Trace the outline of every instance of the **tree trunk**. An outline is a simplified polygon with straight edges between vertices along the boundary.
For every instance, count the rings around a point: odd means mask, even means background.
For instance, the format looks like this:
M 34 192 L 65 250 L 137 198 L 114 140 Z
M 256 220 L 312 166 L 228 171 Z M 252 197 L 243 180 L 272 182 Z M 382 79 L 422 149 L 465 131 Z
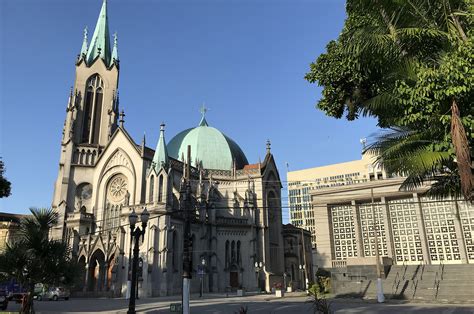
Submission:
M 471 201 L 473 200 L 473 196 L 474 178 L 472 173 L 470 152 L 468 139 L 460 118 L 460 113 L 455 99 L 453 98 L 451 108 L 452 117 L 451 120 L 451 132 L 452 142 L 455 152 L 457 161 L 457 165 L 460 178 L 461 187 L 461 191 L 465 199 Z
M 35 312 L 33 304 L 34 289 L 35 285 L 34 283 L 29 283 L 29 289 L 27 295 L 26 294 L 24 301 L 23 299 L 22 306 L 20 312 L 20 313 L 27 314 L 34 314 Z

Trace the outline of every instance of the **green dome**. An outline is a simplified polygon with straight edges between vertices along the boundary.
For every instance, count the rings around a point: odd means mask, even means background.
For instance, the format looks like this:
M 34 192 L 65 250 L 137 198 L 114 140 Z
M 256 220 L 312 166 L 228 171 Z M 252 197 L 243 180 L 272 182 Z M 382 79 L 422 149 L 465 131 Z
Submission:
M 180 160 L 181 156 L 187 156 L 187 146 L 191 145 L 191 155 L 192 165 L 196 167 L 196 160 L 202 163 L 203 168 L 208 169 L 231 170 L 233 161 L 235 160 L 236 168 L 240 169 L 248 164 L 246 156 L 237 144 L 231 139 L 215 128 L 208 126 L 204 117 L 199 126 L 195 128 L 186 129 L 175 136 L 167 145 L 168 155 L 173 158 Z

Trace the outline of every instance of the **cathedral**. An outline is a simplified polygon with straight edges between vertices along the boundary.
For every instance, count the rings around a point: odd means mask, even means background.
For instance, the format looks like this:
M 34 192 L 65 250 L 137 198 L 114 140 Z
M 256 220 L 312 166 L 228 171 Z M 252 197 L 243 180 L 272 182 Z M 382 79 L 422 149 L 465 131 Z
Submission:
M 52 238 L 64 240 L 69 244 L 83 271 L 78 292 L 92 296 L 125 296 L 130 275 L 131 238 L 128 217 L 133 211 L 139 215 L 146 208 L 151 215 L 139 248 L 138 289 L 142 296 L 161 296 L 182 293 L 183 220 L 178 214 L 180 207 L 180 193 L 186 169 L 190 169 L 188 174 L 194 206 L 192 210 L 191 238 L 192 275 L 191 292 L 200 291 L 199 275 L 203 277 L 204 292 L 224 292 L 239 289 L 271 291 L 274 287 L 292 280 L 289 269 L 297 269 L 300 255 L 311 258 L 310 232 L 302 231 L 308 245 L 303 245 L 299 233 L 283 236 L 280 176 L 268 141 L 264 160 L 251 165 L 237 143 L 207 122 L 204 107 L 200 121 L 174 136 L 168 143 L 165 139 L 165 124 L 160 125 L 158 140 L 155 150 L 146 146 L 145 138 L 138 145 L 125 130 L 124 113 L 119 110 L 118 84 L 120 68 L 116 34 L 111 45 L 108 25 L 107 4 L 104 0 L 93 35 L 89 42 L 86 29 L 81 50 L 76 62 L 75 81 L 68 101 L 62 138 L 58 176 L 55 185 L 52 207 L 59 213 L 59 221 L 52 231 Z M 307 278 L 311 278 L 311 261 L 307 267 Z M 191 158 L 184 159 L 190 146 Z

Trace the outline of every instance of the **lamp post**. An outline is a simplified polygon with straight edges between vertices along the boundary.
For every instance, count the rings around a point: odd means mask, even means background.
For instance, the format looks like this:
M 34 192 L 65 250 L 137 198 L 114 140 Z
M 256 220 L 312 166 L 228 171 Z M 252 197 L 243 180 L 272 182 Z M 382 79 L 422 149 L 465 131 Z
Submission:
M 302 282 L 304 282 L 304 289 L 306 292 L 307 288 L 306 271 L 305 265 L 301 265 L 300 263 L 299 268 L 302 274 Z
M 287 289 L 287 282 L 286 277 L 287 279 L 287 274 L 285 271 L 283 274 L 284 284 L 283 282 L 284 286 L 283 288 L 285 292 Z
M 204 258 L 201 261 L 201 268 L 199 272 L 200 280 L 200 297 L 204 296 L 203 295 L 203 279 L 205 271 L 205 266 L 206 262 Z
M 263 267 L 263 263 L 261 262 L 255 262 L 255 268 L 256 278 L 257 288 L 261 289 L 259 283 L 259 274 Z
M 135 293 L 137 278 L 137 269 L 139 250 L 139 246 L 140 236 L 143 240 L 145 231 L 150 215 L 145 207 L 140 216 L 142 224 L 142 228 L 136 226 L 138 216 L 133 208 L 132 213 L 129 214 L 129 220 L 131 232 L 131 236 L 135 241 L 133 251 L 132 274 L 131 287 L 129 303 L 129 307 L 128 314 L 136 314 L 135 308 L 136 292 Z

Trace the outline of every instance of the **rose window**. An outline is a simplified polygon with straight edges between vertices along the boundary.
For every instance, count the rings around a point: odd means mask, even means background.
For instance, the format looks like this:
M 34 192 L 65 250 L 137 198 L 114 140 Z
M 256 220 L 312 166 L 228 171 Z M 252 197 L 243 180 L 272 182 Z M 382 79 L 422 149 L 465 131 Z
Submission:
M 109 199 L 113 201 L 118 202 L 122 201 L 124 199 L 127 192 L 127 179 L 122 175 L 118 175 L 113 178 L 110 183 L 108 191 Z

